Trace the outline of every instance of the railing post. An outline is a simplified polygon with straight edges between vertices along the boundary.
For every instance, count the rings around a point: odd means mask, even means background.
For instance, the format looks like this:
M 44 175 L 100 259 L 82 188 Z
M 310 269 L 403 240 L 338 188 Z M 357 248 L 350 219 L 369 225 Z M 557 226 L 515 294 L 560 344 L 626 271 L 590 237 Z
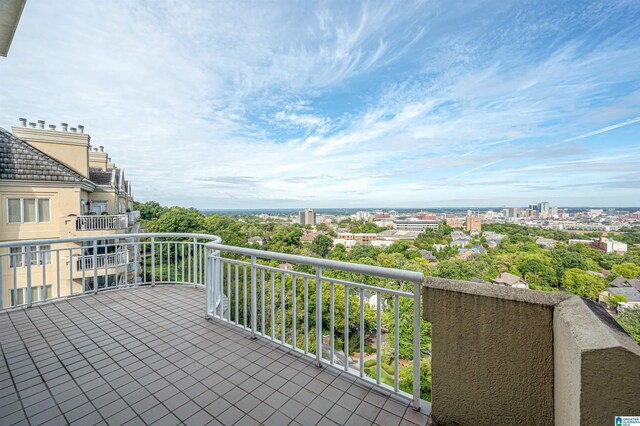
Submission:
M 215 316 L 214 307 L 213 305 L 215 300 L 213 293 L 215 287 L 214 282 L 215 273 L 213 273 L 214 265 L 215 260 L 210 256 L 209 249 L 205 248 L 205 282 L 206 304 L 206 313 L 205 318 L 209 319 L 213 316 Z
M 217 295 L 216 302 L 219 298 L 219 311 L 220 319 L 223 319 L 224 313 L 224 264 L 221 258 L 221 252 L 217 250 L 216 254 L 217 254 L 216 260 L 217 270 L 216 278 L 217 282 Z M 230 300 L 230 298 L 227 299 Z
M 2 279 L 3 273 L 3 257 L 0 257 L 0 310 L 4 310 L 3 301 L 3 295 L 2 297 L 3 289 L 3 277 Z M 11 256 L 7 256 L 8 266 L 11 261 Z M 14 268 L 18 266 L 14 264 Z M 8 252 L 10 252 L 10 249 L 7 249 Z M 58 284 L 59 286 L 59 281 Z
M 152 274 L 151 280 L 152 286 L 155 286 L 155 238 L 151 236 L 151 257 L 152 261 L 151 268 L 151 276 Z
M 316 363 L 317 367 L 321 367 L 323 333 L 322 332 L 322 268 L 317 266 L 316 271 Z
M 32 285 L 31 266 L 32 260 L 31 262 L 32 257 L 31 246 L 26 246 L 26 255 L 27 277 L 27 307 L 32 307 L 32 294 L 31 289 Z M 16 299 L 17 301 L 17 294 Z
M 199 257 L 197 247 L 197 238 L 194 237 L 193 240 L 193 273 L 194 281 L 193 279 L 194 288 L 196 287 L 195 286 L 198 282 L 198 265 Z
M 413 311 L 414 318 L 413 359 L 413 410 L 420 411 L 420 391 L 421 387 L 420 380 L 421 342 L 421 317 L 420 312 L 421 290 L 421 282 L 414 282 Z
M 133 244 L 134 256 L 135 267 L 134 274 L 134 284 L 137 286 L 139 283 L 139 271 L 140 267 L 139 263 L 140 253 L 140 239 L 136 237 L 133 241 L 134 245 Z
M 92 259 L 93 263 L 93 279 L 94 293 L 95 295 L 98 291 L 97 274 L 97 240 L 93 240 L 93 255 Z M 105 274 L 105 285 L 106 287 L 108 277 Z M 105 256 L 107 256 L 107 248 L 105 244 Z
M 256 339 L 257 321 L 257 277 L 256 264 L 257 260 L 255 256 L 251 256 L 251 317 L 251 327 L 252 339 Z

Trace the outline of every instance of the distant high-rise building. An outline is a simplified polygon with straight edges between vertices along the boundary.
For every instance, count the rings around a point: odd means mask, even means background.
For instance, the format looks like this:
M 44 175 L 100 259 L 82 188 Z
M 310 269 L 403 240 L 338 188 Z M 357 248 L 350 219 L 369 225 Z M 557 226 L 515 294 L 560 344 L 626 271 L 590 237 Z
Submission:
M 445 218 L 446 225 L 453 228 L 462 228 L 464 224 L 464 217 L 460 217 L 453 215 L 447 215 Z
M 481 217 L 478 215 L 474 215 L 470 212 L 467 213 L 466 222 L 466 230 L 469 232 L 474 231 L 481 232 Z
M 543 212 L 547 212 L 549 209 L 549 202 L 540 202 L 537 207 L 538 207 L 537 211 L 543 213 Z
M 308 208 L 303 211 L 299 211 L 299 221 L 301 225 L 308 225 L 315 226 L 316 222 L 316 217 L 315 213 L 313 209 Z

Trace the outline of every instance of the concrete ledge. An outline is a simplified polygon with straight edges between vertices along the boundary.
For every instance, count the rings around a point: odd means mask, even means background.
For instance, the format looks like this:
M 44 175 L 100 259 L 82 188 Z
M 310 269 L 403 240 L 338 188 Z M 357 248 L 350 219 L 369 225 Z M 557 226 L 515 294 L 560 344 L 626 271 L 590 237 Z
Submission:
M 432 323 L 432 421 L 437 425 L 570 425 L 613 424 L 613 415 L 640 415 L 640 348 L 600 306 L 570 295 L 433 278 L 428 277 L 423 287 L 423 317 Z
M 471 282 L 445 279 L 433 277 L 425 277 L 424 288 L 433 289 L 499 299 L 550 306 L 554 306 L 563 301 L 572 297 L 565 294 L 514 288 L 489 284 Z
M 613 424 L 615 416 L 624 415 L 640 415 L 640 348 L 602 307 L 591 301 L 574 297 L 556 306 L 554 319 L 555 421 L 555 425 L 606 425 Z

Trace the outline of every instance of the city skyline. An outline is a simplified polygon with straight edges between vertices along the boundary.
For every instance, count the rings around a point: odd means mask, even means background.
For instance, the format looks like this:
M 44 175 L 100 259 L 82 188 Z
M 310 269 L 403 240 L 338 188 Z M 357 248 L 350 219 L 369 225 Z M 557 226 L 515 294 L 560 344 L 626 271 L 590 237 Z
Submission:
M 86 2 L 27 3 L 8 57 L 0 59 L 0 125 L 6 129 L 18 124 L 18 117 L 85 125 L 95 144 L 106 145 L 136 183 L 133 189 L 137 199 L 206 209 L 383 206 L 409 208 L 525 206 L 536 199 L 568 207 L 640 206 L 640 5 L 632 3 L 576 2 L 507 5 L 489 1 L 458 7 L 462 3 L 340 4 L 216 5 L 215 9 L 205 2 L 140 4 L 128 1 Z

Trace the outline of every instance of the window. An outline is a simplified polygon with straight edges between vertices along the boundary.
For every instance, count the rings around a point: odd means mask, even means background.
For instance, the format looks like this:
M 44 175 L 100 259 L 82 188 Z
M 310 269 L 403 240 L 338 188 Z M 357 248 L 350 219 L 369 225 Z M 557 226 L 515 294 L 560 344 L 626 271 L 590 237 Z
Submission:
M 42 245 L 37 247 L 39 252 L 37 255 L 38 263 L 39 265 L 46 264 L 51 264 L 51 245 Z
M 21 199 L 8 199 L 8 223 L 21 223 Z
M 44 265 L 42 264 L 50 265 L 52 261 L 51 250 L 51 245 L 43 245 L 39 246 L 30 246 L 31 256 L 31 265 Z M 10 251 L 13 255 L 9 256 L 9 268 L 26 266 L 26 256 L 27 247 L 11 247 Z
M 10 253 L 12 254 L 9 258 L 9 266 L 10 268 L 17 267 L 22 267 L 24 263 L 23 260 L 23 249 L 20 247 L 11 247 L 10 249 Z
M 38 221 L 41 222 L 50 222 L 50 203 L 49 199 L 39 199 L 38 202 Z
M 31 298 L 32 302 L 37 302 L 42 301 L 53 298 L 52 285 L 50 284 L 44 286 L 44 290 L 42 285 L 32 286 L 31 291 Z M 15 306 L 25 304 L 28 302 L 27 297 L 27 288 L 21 288 L 17 289 L 10 289 L 11 306 Z
M 99 215 L 103 213 L 104 212 L 108 212 L 108 201 L 92 201 L 91 204 L 91 212 L 94 214 Z
M 23 223 L 33 223 L 37 222 L 36 205 L 36 199 L 23 199 Z
M 33 223 L 50 222 L 51 218 L 50 209 L 50 199 L 26 198 L 15 198 L 13 199 L 8 199 L 7 206 L 7 217 L 8 223 Z

